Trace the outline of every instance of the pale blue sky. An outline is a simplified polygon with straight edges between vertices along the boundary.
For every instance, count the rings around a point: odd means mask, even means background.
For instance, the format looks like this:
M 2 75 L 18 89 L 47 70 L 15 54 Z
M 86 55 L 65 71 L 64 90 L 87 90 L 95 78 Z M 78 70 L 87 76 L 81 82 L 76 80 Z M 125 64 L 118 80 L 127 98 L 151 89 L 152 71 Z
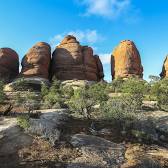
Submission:
M 168 9 L 168 0 L 0 0 L 0 47 L 9 47 L 14 49 L 19 55 L 21 59 L 30 47 L 32 47 L 37 41 L 44 41 L 50 43 L 54 48 L 66 34 L 75 34 L 82 44 L 93 46 L 95 53 L 100 55 L 104 65 L 105 75 L 106 80 L 111 80 L 109 57 L 113 49 L 118 45 L 121 40 L 128 39 L 133 40 L 140 52 L 143 66 L 144 66 L 144 77 L 146 80 L 150 74 L 157 75 L 161 72 L 163 62 L 168 52 Z

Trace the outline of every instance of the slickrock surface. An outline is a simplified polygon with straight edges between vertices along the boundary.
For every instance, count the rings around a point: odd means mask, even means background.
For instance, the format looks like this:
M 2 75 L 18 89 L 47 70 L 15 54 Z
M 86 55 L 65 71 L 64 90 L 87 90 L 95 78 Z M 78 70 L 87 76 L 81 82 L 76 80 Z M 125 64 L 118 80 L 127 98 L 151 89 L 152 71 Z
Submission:
M 75 134 L 77 135 L 73 135 L 70 143 L 81 151 L 82 155 L 76 158 L 72 163 L 67 166 L 67 168 L 89 168 L 93 167 L 98 168 L 112 168 L 110 167 L 118 168 L 120 167 L 124 160 L 124 156 L 125 148 L 123 144 L 117 144 L 104 139 L 99 137 L 89 135 L 81 134 Z
M 40 42 L 38 43 L 32 47 L 24 57 L 22 60 L 22 68 L 20 76 L 23 77 L 38 77 L 48 79 L 49 77 L 49 69 L 51 58 L 51 49 L 48 43 Z
M 53 78 L 54 76 L 60 80 L 71 80 L 76 79 L 80 80 L 99 81 L 104 77 L 103 71 L 103 67 L 100 60 L 98 56 L 94 56 L 92 48 L 87 46 L 81 46 L 74 36 L 67 35 L 63 40 L 60 44 L 60 45 L 56 47 L 55 51 L 53 52 L 52 61 L 51 74 Z
M 18 54 L 13 50 L 9 48 L 1 48 L 0 51 L 0 78 L 6 82 L 10 82 L 18 75 L 19 71 L 19 61 Z
M 124 40 L 123 42 L 122 40 L 118 47 L 116 47 L 112 54 L 111 61 L 111 65 L 112 75 L 113 79 L 120 78 L 118 77 L 124 78 L 135 77 L 142 78 L 143 76 L 143 68 L 141 64 L 141 60 L 139 52 L 136 47 L 134 43 L 132 41 L 128 40 Z
M 163 78 L 168 77 L 168 56 L 166 56 L 166 58 L 164 62 L 161 74 L 160 73 L 161 78 Z

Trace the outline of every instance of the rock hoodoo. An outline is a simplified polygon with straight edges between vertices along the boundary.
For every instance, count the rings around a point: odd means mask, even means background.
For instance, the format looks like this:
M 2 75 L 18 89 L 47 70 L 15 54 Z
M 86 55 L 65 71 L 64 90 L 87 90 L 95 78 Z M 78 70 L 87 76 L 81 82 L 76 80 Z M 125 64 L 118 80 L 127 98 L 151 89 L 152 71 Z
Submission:
M 141 64 L 141 60 L 139 52 L 135 45 L 132 41 L 128 40 L 124 40 L 123 42 L 122 40 L 118 47 L 116 47 L 112 54 L 111 59 L 111 68 L 112 78 L 115 79 L 120 77 L 123 78 L 135 77 L 142 78 L 143 76 L 143 68 Z
M 9 48 L 1 48 L 0 51 L 0 79 L 8 83 L 9 82 L 10 82 L 18 75 L 19 71 L 19 61 L 18 54 L 13 50 Z
M 168 57 L 167 55 L 163 65 L 162 71 L 160 75 L 161 79 L 162 78 L 168 77 Z
M 60 45 L 56 47 L 55 51 L 53 52 L 51 70 L 51 76 L 54 77 L 54 75 L 57 79 L 62 80 L 71 80 L 75 79 L 82 80 L 94 81 L 98 81 L 102 80 L 104 76 L 103 71 L 103 67 L 101 62 L 98 56 L 94 56 L 92 48 L 87 46 L 81 46 L 74 36 L 68 35 L 63 40 L 60 44 Z
M 23 58 L 21 63 L 22 67 L 22 69 L 20 75 L 21 77 L 28 78 L 34 77 L 48 79 L 49 77 L 49 69 L 51 58 L 51 46 L 50 48 L 49 44 L 43 42 L 39 42 L 31 48 L 28 52 Z

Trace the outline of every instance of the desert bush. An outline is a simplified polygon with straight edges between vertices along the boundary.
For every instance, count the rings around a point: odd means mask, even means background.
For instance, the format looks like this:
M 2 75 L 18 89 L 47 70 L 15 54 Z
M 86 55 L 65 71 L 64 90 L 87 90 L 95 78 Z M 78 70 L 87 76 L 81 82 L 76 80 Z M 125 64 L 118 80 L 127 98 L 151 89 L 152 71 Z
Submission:
M 100 83 L 93 84 L 88 86 L 82 87 L 75 90 L 74 90 L 73 94 L 68 102 L 68 105 L 71 111 L 76 114 L 82 115 L 84 118 L 91 119 L 92 115 L 95 110 L 95 105 L 99 105 L 99 106 L 108 100 L 107 84 L 105 83 L 100 82 Z
M 24 129 L 31 127 L 30 126 L 29 122 L 30 116 L 28 115 L 22 115 L 17 117 L 17 122 L 20 127 Z
M 1 80 L 0 82 L 0 104 L 3 104 L 6 98 L 5 94 L 3 90 L 4 84 Z
M 14 82 L 13 86 L 14 90 L 16 90 L 16 91 L 25 91 L 25 90 L 28 90 L 28 89 L 26 89 L 27 88 L 27 86 L 28 85 L 27 82 L 24 80 L 24 78 L 17 79 L 16 82 Z M 29 90 L 31 90 L 29 89 Z
M 136 109 L 141 109 L 142 103 L 143 103 L 144 95 L 149 92 L 149 88 L 150 90 L 148 83 L 142 80 L 134 78 L 130 78 L 130 79 L 125 80 L 122 87 L 122 91 L 123 93 L 128 94 L 129 100 L 131 105 L 132 104 L 134 105 L 132 106 Z
M 158 103 L 159 108 L 162 110 L 168 111 L 168 79 L 164 79 L 162 80 L 157 84 L 156 95 Z
M 124 81 L 122 78 L 118 78 L 114 80 L 110 83 L 109 87 L 109 91 L 113 93 L 117 93 L 122 92 L 122 88 Z
M 160 77 L 158 76 L 153 75 L 149 75 L 150 82 L 148 83 L 152 84 L 156 83 L 160 81 Z
M 93 112 L 93 108 L 96 104 L 95 98 L 94 100 L 93 97 L 89 92 L 89 88 L 87 86 L 85 87 L 79 88 L 75 90 L 74 89 L 74 94 L 70 99 L 68 103 L 69 109 L 70 107 L 71 112 L 77 115 L 81 115 L 85 118 L 90 119 L 91 117 L 91 113 Z
M 61 86 L 61 85 L 60 81 L 56 80 L 54 80 L 50 88 L 48 88 L 44 85 L 42 85 L 41 92 L 42 100 L 42 104 L 44 107 L 45 108 L 61 108 L 63 106 L 64 102 L 62 95 Z
M 68 100 L 69 99 L 74 95 L 74 90 L 72 86 L 61 86 L 61 92 L 63 97 Z
M 157 103 L 159 108 L 162 110 L 168 111 L 168 79 L 163 79 L 163 80 L 156 82 L 151 86 L 151 92 L 150 94 L 155 97 L 156 97 Z
M 16 106 L 20 106 L 24 108 L 28 111 L 28 115 L 29 114 L 35 110 L 39 108 L 39 104 L 38 97 L 35 93 L 28 90 L 25 94 L 23 94 L 20 92 L 18 92 L 16 96 L 15 103 Z
M 106 83 L 100 82 L 95 84 L 90 85 L 88 89 L 88 93 L 92 99 L 94 99 L 95 102 L 97 102 L 97 104 L 101 104 L 102 102 L 107 101 L 109 97 L 108 94 L 109 89 L 108 91 L 108 85 Z
M 100 109 L 102 116 L 99 117 L 103 117 L 105 119 L 111 120 L 117 123 L 122 128 L 120 129 L 125 129 L 126 125 L 131 122 L 135 120 L 136 118 L 136 113 L 135 115 L 136 109 L 136 107 L 134 107 L 134 104 L 132 104 L 129 97 L 125 95 L 124 96 L 112 98 L 110 99 L 101 106 Z

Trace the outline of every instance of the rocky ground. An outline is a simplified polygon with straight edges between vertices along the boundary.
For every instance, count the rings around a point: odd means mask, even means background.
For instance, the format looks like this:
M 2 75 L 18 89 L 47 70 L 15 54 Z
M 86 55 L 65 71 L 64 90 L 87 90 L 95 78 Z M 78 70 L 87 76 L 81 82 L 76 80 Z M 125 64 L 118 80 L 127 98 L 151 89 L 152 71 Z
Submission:
M 117 134 L 117 129 L 102 128 L 98 131 L 89 130 L 88 128 L 90 124 L 80 120 L 75 120 L 68 115 L 66 110 L 44 110 L 39 119 L 31 119 L 30 126 L 26 131 L 27 133 L 17 126 L 17 121 L 15 117 L 0 117 L 0 167 L 5 168 L 34 168 L 38 167 L 47 168 L 87 168 L 128 168 L 133 167 L 145 168 L 161 167 L 165 168 L 168 167 L 168 150 L 166 136 L 168 133 L 168 113 L 161 111 L 144 111 L 145 115 L 153 118 L 156 122 L 158 130 L 163 133 L 162 137 L 163 141 L 163 145 L 154 143 L 149 145 L 131 141 L 125 141 L 125 139 Z M 40 136 L 34 136 L 38 134 Z

